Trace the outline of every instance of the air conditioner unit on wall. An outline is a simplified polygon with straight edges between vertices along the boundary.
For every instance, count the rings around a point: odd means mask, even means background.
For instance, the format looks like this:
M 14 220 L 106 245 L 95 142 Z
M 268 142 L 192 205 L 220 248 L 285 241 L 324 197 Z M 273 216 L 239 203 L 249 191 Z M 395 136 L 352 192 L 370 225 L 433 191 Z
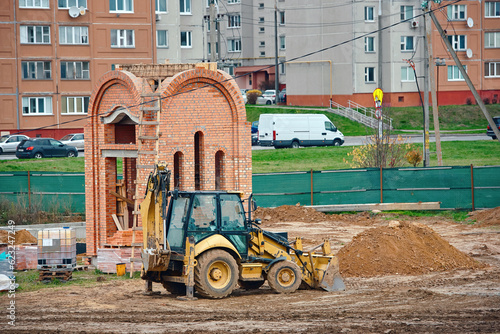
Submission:
M 161 15 L 157 14 L 155 15 L 156 21 L 162 20 L 161 19 Z
M 410 23 L 410 27 L 413 28 L 417 28 L 419 26 L 419 22 L 416 20 L 411 20 Z

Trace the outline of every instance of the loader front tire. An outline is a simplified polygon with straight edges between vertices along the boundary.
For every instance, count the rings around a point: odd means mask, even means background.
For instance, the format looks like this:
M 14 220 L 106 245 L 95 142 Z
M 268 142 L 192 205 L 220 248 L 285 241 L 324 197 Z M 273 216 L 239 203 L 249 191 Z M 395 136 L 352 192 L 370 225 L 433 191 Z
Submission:
M 186 285 L 182 283 L 175 282 L 163 281 L 162 284 L 163 286 L 170 294 L 175 295 L 186 295 Z
M 302 280 L 302 275 L 301 271 L 299 267 L 296 263 L 286 260 L 275 263 L 270 269 L 267 275 L 268 283 L 272 290 L 278 293 L 292 293 L 296 291 L 301 284 Z
M 238 271 L 238 266 L 235 259 L 226 251 L 215 249 L 202 254 L 198 258 L 198 263 L 195 267 L 195 288 L 197 293 L 204 297 L 211 298 L 223 298 L 232 293 L 236 286 L 239 274 Z

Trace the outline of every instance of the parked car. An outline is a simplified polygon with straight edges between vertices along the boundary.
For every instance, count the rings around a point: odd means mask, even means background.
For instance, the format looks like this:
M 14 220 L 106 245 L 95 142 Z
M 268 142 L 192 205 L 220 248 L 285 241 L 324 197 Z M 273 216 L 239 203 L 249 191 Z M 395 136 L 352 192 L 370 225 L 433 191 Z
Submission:
M 16 152 L 17 147 L 21 141 L 25 139 L 29 139 L 29 137 L 24 135 L 5 135 L 0 137 L 0 154 L 10 152 Z
M 286 88 L 282 89 L 284 90 L 281 90 L 278 96 L 279 96 L 279 101 L 282 103 L 286 103 Z
M 84 148 L 84 134 L 82 133 L 76 133 L 74 134 L 69 134 L 63 137 L 60 141 L 64 144 L 75 147 L 79 150 L 83 150 Z
M 254 121 L 253 123 L 252 121 L 251 129 L 251 133 L 253 134 L 258 132 L 259 121 Z
M 268 105 L 275 104 L 276 102 L 276 90 L 266 90 L 261 96 L 257 98 L 257 104 L 264 104 Z
M 66 145 L 59 141 L 51 138 L 34 138 L 32 139 L 28 139 L 22 140 L 17 148 L 16 153 L 16 157 L 21 158 L 38 158 L 36 159 L 47 157 L 78 157 L 78 150 L 72 146 Z
M 256 133 L 252 133 L 251 136 L 252 142 L 252 146 L 254 146 L 259 145 L 258 136 L 258 134 Z
M 492 137 L 493 140 L 495 140 L 498 138 L 495 135 L 495 134 L 491 128 L 489 124 L 487 127 L 487 132 L 486 134 L 491 137 Z M 495 116 L 497 117 L 493 117 L 493 120 L 497 126 L 500 131 L 500 116 Z
M 247 99 L 246 92 L 249 90 L 247 89 L 242 89 L 240 90 L 245 104 L 247 104 Z

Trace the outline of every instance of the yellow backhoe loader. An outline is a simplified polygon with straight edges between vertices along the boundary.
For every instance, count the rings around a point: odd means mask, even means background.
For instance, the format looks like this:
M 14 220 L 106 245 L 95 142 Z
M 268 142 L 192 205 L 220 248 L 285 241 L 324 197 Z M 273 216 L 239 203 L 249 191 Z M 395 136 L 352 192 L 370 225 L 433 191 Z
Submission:
M 303 250 L 301 238 L 288 242 L 287 233 L 272 233 L 259 228 L 260 220 L 252 220 L 251 215 L 256 208 L 251 196 L 247 199 L 249 209 L 245 212 L 241 193 L 221 191 L 169 191 L 170 173 L 163 165 L 158 165 L 149 176 L 146 195 L 140 209 L 143 227 L 143 249 L 141 255 L 143 265 L 141 276 L 147 283 L 147 289 L 151 290 L 152 282 L 161 283 L 172 294 L 183 295 L 188 299 L 194 298 L 194 292 L 203 297 L 214 298 L 222 298 L 230 295 L 237 285 L 244 289 L 257 289 L 267 280 L 271 289 L 279 293 L 291 293 L 300 288 L 323 289 L 327 291 L 344 290 L 345 286 L 339 273 L 338 260 L 333 254 L 328 240 L 308 251 Z

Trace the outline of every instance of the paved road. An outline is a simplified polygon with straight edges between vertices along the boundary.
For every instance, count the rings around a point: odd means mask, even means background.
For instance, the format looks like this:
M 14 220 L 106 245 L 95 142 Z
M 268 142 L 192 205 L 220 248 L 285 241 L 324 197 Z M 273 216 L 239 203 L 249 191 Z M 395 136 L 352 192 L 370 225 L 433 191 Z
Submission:
M 470 141 L 487 140 L 491 140 L 491 137 L 486 136 L 486 134 L 441 134 L 441 141 Z M 356 146 L 365 144 L 366 140 L 366 136 L 346 136 L 344 146 Z M 409 138 L 409 143 L 423 143 L 422 135 L 410 135 L 403 135 Z M 0 160 L 8 160 L 17 159 L 15 154 L 5 153 L 0 156 Z M 275 149 L 272 147 L 267 147 L 253 146 L 252 149 L 256 150 Z M 79 157 L 84 157 L 84 151 L 79 151 Z M 432 134 L 430 137 L 430 141 L 433 142 L 436 140 Z

